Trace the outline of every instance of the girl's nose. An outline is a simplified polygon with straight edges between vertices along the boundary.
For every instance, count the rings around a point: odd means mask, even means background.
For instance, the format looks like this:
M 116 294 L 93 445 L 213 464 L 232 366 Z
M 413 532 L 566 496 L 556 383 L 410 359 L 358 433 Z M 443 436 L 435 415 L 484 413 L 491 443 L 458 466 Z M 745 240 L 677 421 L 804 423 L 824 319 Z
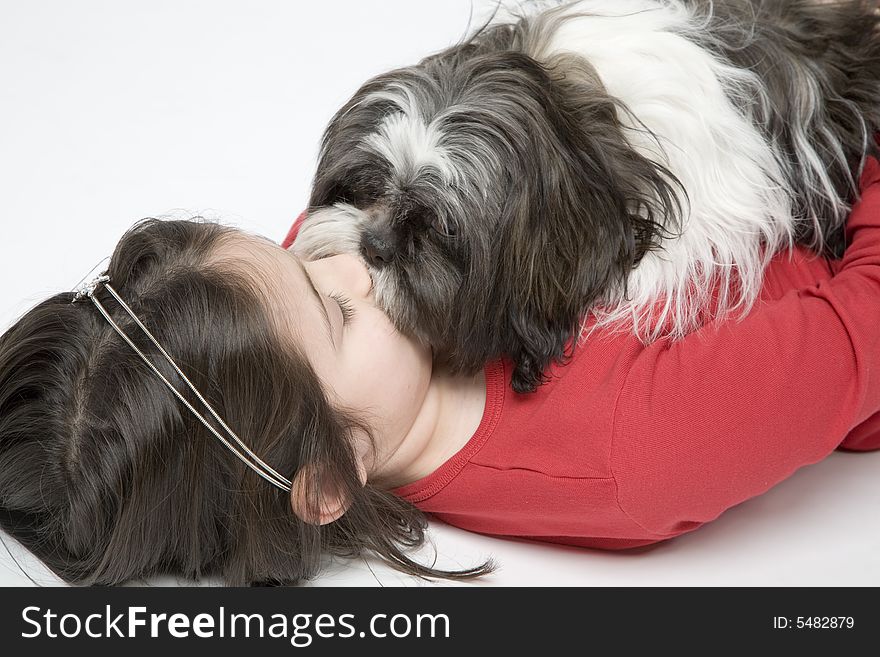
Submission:
M 371 295 L 373 283 L 369 272 L 364 261 L 360 257 L 350 254 L 340 254 L 315 262 L 319 262 L 329 268 L 332 275 L 339 283 L 345 286 L 350 294 L 366 299 Z

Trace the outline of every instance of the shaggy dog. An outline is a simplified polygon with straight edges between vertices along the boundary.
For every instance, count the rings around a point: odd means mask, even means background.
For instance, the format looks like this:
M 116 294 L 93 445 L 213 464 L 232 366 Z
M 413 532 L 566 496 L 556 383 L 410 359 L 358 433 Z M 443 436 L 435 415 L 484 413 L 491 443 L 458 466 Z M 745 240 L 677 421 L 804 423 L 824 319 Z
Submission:
M 511 386 L 520 392 L 536 389 L 551 361 L 563 362 L 587 326 L 633 331 L 644 341 L 681 337 L 712 317 L 749 310 L 760 290 L 764 268 L 776 251 L 802 243 L 825 255 L 840 256 L 845 245 L 843 227 L 864 159 L 875 148 L 871 134 L 880 127 L 880 44 L 875 2 L 799 0 L 584 0 L 559 4 L 531 4 L 525 14 L 491 20 L 462 42 L 406 68 L 391 71 L 366 82 L 332 120 L 325 133 L 307 215 L 294 247 L 303 258 L 318 258 L 341 252 L 359 252 L 369 265 L 377 302 L 399 329 L 432 346 L 437 359 L 459 372 L 474 372 L 490 359 L 505 354 L 516 363 Z

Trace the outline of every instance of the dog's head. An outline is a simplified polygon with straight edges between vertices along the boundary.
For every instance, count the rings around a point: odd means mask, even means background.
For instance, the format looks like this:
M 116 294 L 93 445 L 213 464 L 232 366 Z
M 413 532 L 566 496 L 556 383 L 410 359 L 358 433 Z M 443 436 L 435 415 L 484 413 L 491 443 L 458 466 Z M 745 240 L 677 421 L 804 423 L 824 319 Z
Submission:
M 372 273 L 377 302 L 401 330 L 432 346 L 437 357 L 461 372 L 475 371 L 488 360 L 506 353 L 518 364 L 512 384 L 519 391 L 535 389 L 551 359 L 562 359 L 585 309 L 623 291 L 628 273 L 646 250 L 656 245 L 661 213 L 674 212 L 675 199 L 667 173 L 634 152 L 625 139 L 614 100 L 605 92 L 594 72 L 580 60 L 564 56 L 548 67 L 521 53 L 471 43 L 455 47 L 413 66 L 380 76 L 366 83 L 333 119 L 324 136 L 307 219 L 297 240 L 297 250 L 312 259 L 344 250 L 361 254 Z

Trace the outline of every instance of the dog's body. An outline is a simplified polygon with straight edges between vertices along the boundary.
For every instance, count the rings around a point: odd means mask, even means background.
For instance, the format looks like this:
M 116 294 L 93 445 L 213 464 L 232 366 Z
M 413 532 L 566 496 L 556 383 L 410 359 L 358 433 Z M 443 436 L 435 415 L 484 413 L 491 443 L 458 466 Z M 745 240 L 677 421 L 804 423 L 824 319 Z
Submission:
M 308 215 L 294 248 L 312 259 L 343 251 L 362 252 L 371 268 L 377 301 L 399 328 L 426 342 L 457 371 L 474 371 L 489 359 L 507 353 L 517 364 L 512 383 L 519 392 L 535 388 L 550 360 L 563 358 L 587 313 L 591 326 L 633 330 L 645 341 L 684 335 L 705 321 L 709 305 L 714 316 L 748 311 L 757 297 L 765 265 L 777 250 L 799 243 L 833 256 L 843 252 L 843 226 L 865 155 L 874 149 L 873 132 L 880 127 L 880 37 L 873 3 L 790 0 L 585 0 L 543 8 L 520 20 L 487 26 L 473 37 L 410 68 L 390 72 L 366 83 L 334 118 L 325 134 Z

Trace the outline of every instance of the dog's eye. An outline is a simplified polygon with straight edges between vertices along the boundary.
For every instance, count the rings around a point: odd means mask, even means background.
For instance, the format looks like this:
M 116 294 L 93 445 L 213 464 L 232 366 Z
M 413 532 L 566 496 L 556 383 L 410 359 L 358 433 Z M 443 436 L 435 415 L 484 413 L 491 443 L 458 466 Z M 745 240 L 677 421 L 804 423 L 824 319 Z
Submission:
M 340 189 L 337 195 L 337 202 L 341 202 L 356 205 L 359 198 L 359 194 L 357 189 L 352 187 L 345 187 Z
M 340 202 L 350 204 L 359 207 L 363 207 L 373 203 L 382 197 L 381 193 L 372 188 L 363 186 L 353 185 L 342 188 L 338 191 L 334 202 Z
M 357 205 L 361 202 L 363 195 L 361 188 L 355 184 L 345 183 L 341 183 L 334 187 L 330 195 L 333 203 L 343 203 Z
M 439 234 L 446 237 L 457 237 L 456 227 L 453 224 L 446 222 L 435 216 L 432 221 L 431 224 L 432 229 Z

